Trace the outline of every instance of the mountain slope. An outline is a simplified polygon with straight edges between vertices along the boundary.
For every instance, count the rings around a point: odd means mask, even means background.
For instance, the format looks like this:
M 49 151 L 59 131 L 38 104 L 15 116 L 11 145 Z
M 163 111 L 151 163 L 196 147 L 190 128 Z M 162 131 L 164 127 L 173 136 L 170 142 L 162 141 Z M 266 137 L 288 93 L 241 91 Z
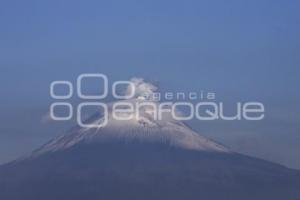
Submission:
M 87 199 L 91 200 L 102 199 L 204 199 L 212 200 L 217 199 L 296 199 L 300 197 L 300 177 L 298 171 L 291 170 L 279 165 L 233 153 L 221 153 L 182 149 L 161 144 L 146 144 L 135 140 L 129 143 L 111 142 L 100 145 L 94 144 L 78 144 L 67 150 L 47 153 L 42 156 L 5 165 L 0 168 L 0 199 L 13 200 L 36 200 L 41 199 L 46 200 L 50 199 L 67 200 Z
M 280 165 L 242 155 L 232 152 L 222 145 L 204 137 L 194 131 L 183 123 L 166 116 L 161 120 L 155 120 L 146 107 L 138 118 L 125 121 L 119 121 L 112 118 L 111 112 L 109 113 L 107 126 L 99 128 L 87 128 L 75 127 L 67 134 L 54 139 L 35 151 L 30 155 L 0 167 L 0 199 L 11 200 L 80 200 L 84 199 L 93 200 L 103 199 L 108 200 L 141 200 L 159 199 L 183 200 L 181 199 L 196 200 L 202 199 L 209 200 L 251 200 L 264 200 L 268 199 L 277 200 L 295 200 L 300 199 L 300 171 L 292 170 Z M 100 111 L 85 121 L 94 124 L 98 123 L 102 120 Z

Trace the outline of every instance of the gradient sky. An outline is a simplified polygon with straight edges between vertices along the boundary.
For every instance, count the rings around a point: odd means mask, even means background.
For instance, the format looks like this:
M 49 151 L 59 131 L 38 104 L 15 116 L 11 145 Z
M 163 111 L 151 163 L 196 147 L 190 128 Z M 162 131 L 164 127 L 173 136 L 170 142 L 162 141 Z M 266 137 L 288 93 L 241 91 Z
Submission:
M 291 167 L 300 168 L 300 131 L 300 96 L 299 92 L 300 78 L 300 11 L 300 2 L 296 0 L 262 0 L 244 1 L 240 0 L 218 1 L 211 0 L 203 1 L 81 1 L 3 1 L 0 5 L 0 115 L 0 164 L 27 153 L 65 130 L 72 124 L 50 123 L 43 123 L 42 118 L 48 111 L 49 105 L 52 101 L 49 96 L 49 85 L 53 80 L 66 79 L 74 82 L 80 73 L 103 73 L 108 75 L 111 80 L 126 80 L 132 77 L 142 77 L 159 84 L 163 90 L 178 91 L 212 91 L 217 93 L 217 100 L 232 103 L 238 101 L 262 101 L 266 108 L 266 119 L 259 122 L 213 122 L 207 123 L 191 122 L 192 126 L 204 134 L 226 144 L 234 150 L 284 164 Z

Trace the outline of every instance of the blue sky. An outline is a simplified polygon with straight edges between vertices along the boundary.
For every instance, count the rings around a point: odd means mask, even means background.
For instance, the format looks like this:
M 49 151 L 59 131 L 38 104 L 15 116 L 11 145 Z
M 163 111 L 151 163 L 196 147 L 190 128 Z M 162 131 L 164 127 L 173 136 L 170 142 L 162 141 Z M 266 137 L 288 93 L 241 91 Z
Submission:
M 204 90 L 216 92 L 218 99 L 230 102 L 241 100 L 255 100 L 263 102 L 266 107 L 266 118 L 263 122 L 251 123 L 242 122 L 228 123 L 220 122 L 200 124 L 193 122 L 193 126 L 204 134 L 219 140 L 236 150 L 285 164 L 292 167 L 300 168 L 299 152 L 300 108 L 299 104 L 300 62 L 300 25 L 299 1 L 258 0 L 254 1 L 180 1 L 171 1 L 1 1 L 0 12 L 0 89 L 1 93 L 0 118 L 0 163 L 13 159 L 35 148 L 63 130 L 68 125 L 41 123 L 41 118 L 48 110 L 51 100 L 49 96 L 49 85 L 53 80 L 64 79 L 74 81 L 80 73 L 103 73 L 108 75 L 111 80 L 125 80 L 134 77 L 142 77 L 157 82 L 165 90 L 199 91 Z

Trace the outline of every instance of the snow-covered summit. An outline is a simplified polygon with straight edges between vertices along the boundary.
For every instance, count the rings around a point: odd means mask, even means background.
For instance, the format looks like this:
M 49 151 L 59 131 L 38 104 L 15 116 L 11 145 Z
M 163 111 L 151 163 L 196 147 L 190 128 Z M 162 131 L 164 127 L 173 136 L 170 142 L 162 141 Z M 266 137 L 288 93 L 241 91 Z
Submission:
M 119 141 L 129 143 L 132 141 L 137 141 L 147 143 L 160 143 L 186 149 L 214 152 L 220 152 L 229 153 L 230 151 L 225 147 L 195 132 L 184 123 L 173 118 L 170 113 L 163 113 L 160 119 L 155 118 L 153 112 L 154 112 L 151 106 L 143 106 L 138 109 L 135 109 L 133 113 L 124 113 L 121 115 L 127 115 L 127 120 L 119 120 L 114 117 L 113 112 L 116 101 L 108 104 L 107 123 L 104 127 L 95 127 L 89 128 L 77 126 L 68 133 L 52 140 L 33 153 L 35 155 L 39 155 L 48 152 L 52 152 L 67 149 L 75 145 L 80 144 L 99 143 L 99 144 L 111 141 Z M 116 103 L 122 103 L 135 105 L 141 103 L 150 102 L 159 108 L 160 102 L 144 99 L 144 92 L 148 93 L 148 94 L 156 90 L 156 87 L 143 81 L 143 79 L 131 79 L 135 86 L 135 94 L 133 98 L 125 100 L 119 101 Z M 103 115 L 100 111 L 95 111 L 95 113 L 86 120 L 90 124 L 96 125 L 104 122 Z M 126 92 L 130 92 L 128 88 L 127 88 Z M 138 116 L 136 112 L 139 112 Z

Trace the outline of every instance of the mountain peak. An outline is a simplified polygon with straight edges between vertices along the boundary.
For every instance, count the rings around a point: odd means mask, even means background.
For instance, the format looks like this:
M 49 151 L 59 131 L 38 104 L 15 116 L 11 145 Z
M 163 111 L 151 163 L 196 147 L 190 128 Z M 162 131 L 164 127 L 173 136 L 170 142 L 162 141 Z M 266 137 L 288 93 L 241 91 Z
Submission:
M 225 147 L 195 132 L 183 122 L 174 119 L 167 113 L 162 114 L 162 119 L 158 120 L 154 118 L 149 107 L 143 106 L 139 111 L 138 117 L 136 113 L 132 113 L 136 116 L 126 120 L 118 120 L 113 117 L 112 110 L 114 103 L 108 104 L 107 124 L 102 127 L 90 127 L 92 128 L 76 126 L 68 133 L 53 139 L 33 153 L 33 155 L 39 155 L 46 152 L 53 152 L 70 148 L 75 145 L 84 143 L 86 144 L 93 143 L 105 143 L 114 141 L 128 143 L 132 141 L 138 141 L 142 143 L 157 143 L 169 145 L 180 148 L 194 150 L 213 152 L 218 152 L 229 153 L 230 151 Z M 103 112 L 97 111 L 85 121 L 91 124 L 96 125 L 103 121 Z M 134 103 L 144 101 L 139 98 L 121 101 L 127 103 Z M 159 104 L 159 102 L 153 102 L 151 103 Z

